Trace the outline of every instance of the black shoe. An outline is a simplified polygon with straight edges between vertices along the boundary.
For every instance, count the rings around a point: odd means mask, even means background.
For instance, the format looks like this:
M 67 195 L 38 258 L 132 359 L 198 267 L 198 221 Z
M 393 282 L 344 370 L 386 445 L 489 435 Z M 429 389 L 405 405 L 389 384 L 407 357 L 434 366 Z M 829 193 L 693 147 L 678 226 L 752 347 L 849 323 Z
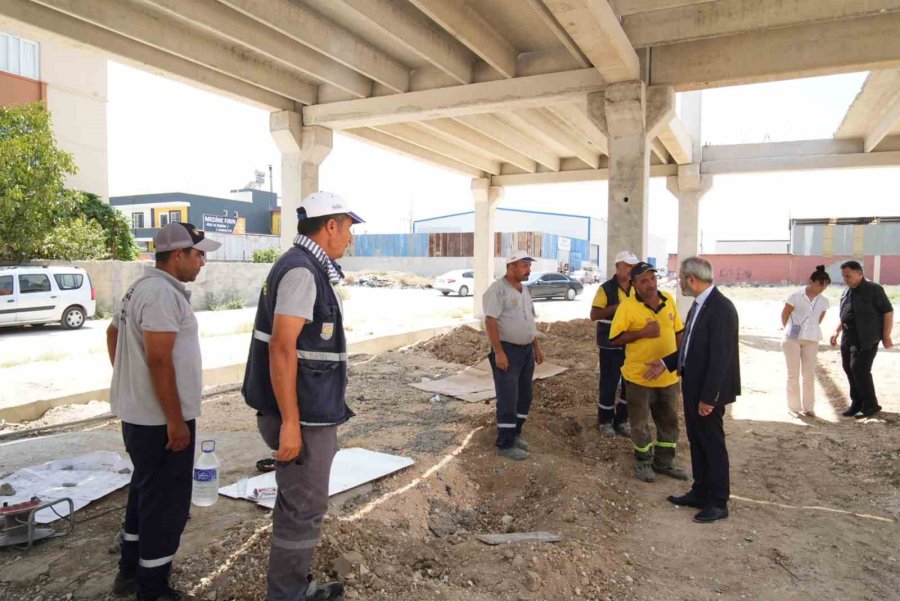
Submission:
M 842 415 L 846 417 L 854 417 L 858 412 L 859 414 L 859 409 L 855 407 L 852 406 L 842 412 Z
M 691 492 L 688 492 L 687 494 L 680 496 L 669 495 L 666 499 L 673 504 L 679 506 L 691 507 L 701 509 L 706 508 L 706 501 L 702 499 L 698 496 Z
M 708 506 L 696 514 L 693 518 L 695 522 L 704 523 L 712 522 L 723 519 L 728 518 L 728 510 L 721 508 L 712 506 Z
M 853 416 L 854 418 L 859 419 L 867 418 L 873 416 L 882 410 L 882 406 L 875 406 L 875 407 L 863 410 Z
M 112 589 L 112 594 L 116 596 L 135 596 L 135 575 L 133 574 L 129 575 L 121 571 L 116 574 Z
M 340 582 L 331 582 L 322 584 L 318 584 L 314 581 L 310 581 L 309 585 L 307 589 L 305 599 L 312 601 L 343 601 L 344 597 L 344 585 Z

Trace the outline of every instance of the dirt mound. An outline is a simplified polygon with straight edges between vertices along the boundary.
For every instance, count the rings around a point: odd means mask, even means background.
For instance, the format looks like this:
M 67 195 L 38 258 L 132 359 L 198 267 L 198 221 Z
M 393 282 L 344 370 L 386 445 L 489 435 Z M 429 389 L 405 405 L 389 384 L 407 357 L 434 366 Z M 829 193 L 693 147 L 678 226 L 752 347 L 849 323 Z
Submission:
M 596 338 L 596 328 L 595 323 L 588 319 L 578 319 L 569 321 L 549 322 L 538 324 L 538 330 L 549 335 L 574 341 L 587 342 L 593 343 Z
M 418 344 L 412 349 L 425 351 L 442 361 L 464 365 L 472 365 L 482 360 L 488 355 L 490 348 L 486 337 L 483 333 L 468 326 L 462 326 L 448 333 Z

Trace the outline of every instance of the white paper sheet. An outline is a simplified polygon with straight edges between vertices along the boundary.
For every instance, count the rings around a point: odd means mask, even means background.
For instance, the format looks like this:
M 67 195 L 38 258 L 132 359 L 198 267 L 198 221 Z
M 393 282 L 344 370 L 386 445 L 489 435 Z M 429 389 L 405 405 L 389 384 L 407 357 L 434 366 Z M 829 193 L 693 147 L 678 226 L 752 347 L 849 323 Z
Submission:
M 329 484 L 329 496 L 335 495 L 403 469 L 414 464 L 412 458 L 371 451 L 359 447 L 339 450 L 333 462 Z M 253 495 L 255 489 L 277 487 L 274 471 L 248 479 L 245 498 L 270 509 L 274 507 L 275 497 L 258 499 Z M 237 494 L 237 483 L 219 488 L 219 493 L 230 498 L 239 498 Z
M 0 502 L 7 502 L 11 505 L 29 500 L 35 496 L 46 502 L 66 497 L 73 499 L 75 512 L 80 509 L 129 483 L 133 467 L 131 461 L 114 452 L 99 451 L 66 459 L 56 460 L 37 466 L 20 469 L 0 481 L 0 484 L 9 483 L 16 491 L 16 495 L 0 497 Z M 59 515 L 51 509 L 45 509 L 35 514 L 35 521 L 39 523 L 49 523 L 66 516 L 67 506 L 61 505 L 54 508 Z M 118 473 L 126 468 L 128 473 Z

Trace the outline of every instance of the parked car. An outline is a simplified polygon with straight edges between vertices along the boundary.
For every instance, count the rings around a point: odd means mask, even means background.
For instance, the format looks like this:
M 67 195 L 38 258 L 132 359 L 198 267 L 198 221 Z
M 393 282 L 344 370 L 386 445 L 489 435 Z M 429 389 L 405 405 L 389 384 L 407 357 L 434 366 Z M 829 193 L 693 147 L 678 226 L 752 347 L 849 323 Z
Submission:
M 474 270 L 470 269 L 463 269 L 461 270 L 452 270 L 436 278 L 433 288 L 442 292 L 445 297 L 452 292 L 460 296 L 468 296 L 474 289 Z
M 59 322 L 65 329 L 79 329 L 86 319 L 93 316 L 96 310 L 96 295 L 88 274 L 82 268 L 61 266 L 15 266 L 0 268 L 0 326 L 25 325 L 40 325 Z
M 534 272 L 525 283 L 531 294 L 532 298 L 550 298 L 557 297 L 564 298 L 571 301 L 583 292 L 583 285 L 579 282 L 565 275 L 553 272 Z
M 568 275 L 573 279 L 583 284 L 591 284 L 599 282 L 599 272 L 588 270 L 577 270 Z

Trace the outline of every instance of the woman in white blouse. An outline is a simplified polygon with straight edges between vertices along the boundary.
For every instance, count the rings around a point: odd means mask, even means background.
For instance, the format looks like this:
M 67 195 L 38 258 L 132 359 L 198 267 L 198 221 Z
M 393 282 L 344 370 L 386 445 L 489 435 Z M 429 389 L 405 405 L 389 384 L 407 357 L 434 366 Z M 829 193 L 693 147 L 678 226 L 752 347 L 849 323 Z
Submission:
M 792 294 L 786 299 L 781 318 L 785 333 L 782 346 L 787 366 L 787 401 L 789 414 L 794 417 L 800 415 L 814 417 L 815 391 L 815 372 L 817 352 L 821 338 L 820 324 L 829 306 L 829 301 L 822 294 L 831 282 L 824 265 L 819 265 L 812 274 L 806 287 Z M 803 383 L 801 396 L 801 374 Z

